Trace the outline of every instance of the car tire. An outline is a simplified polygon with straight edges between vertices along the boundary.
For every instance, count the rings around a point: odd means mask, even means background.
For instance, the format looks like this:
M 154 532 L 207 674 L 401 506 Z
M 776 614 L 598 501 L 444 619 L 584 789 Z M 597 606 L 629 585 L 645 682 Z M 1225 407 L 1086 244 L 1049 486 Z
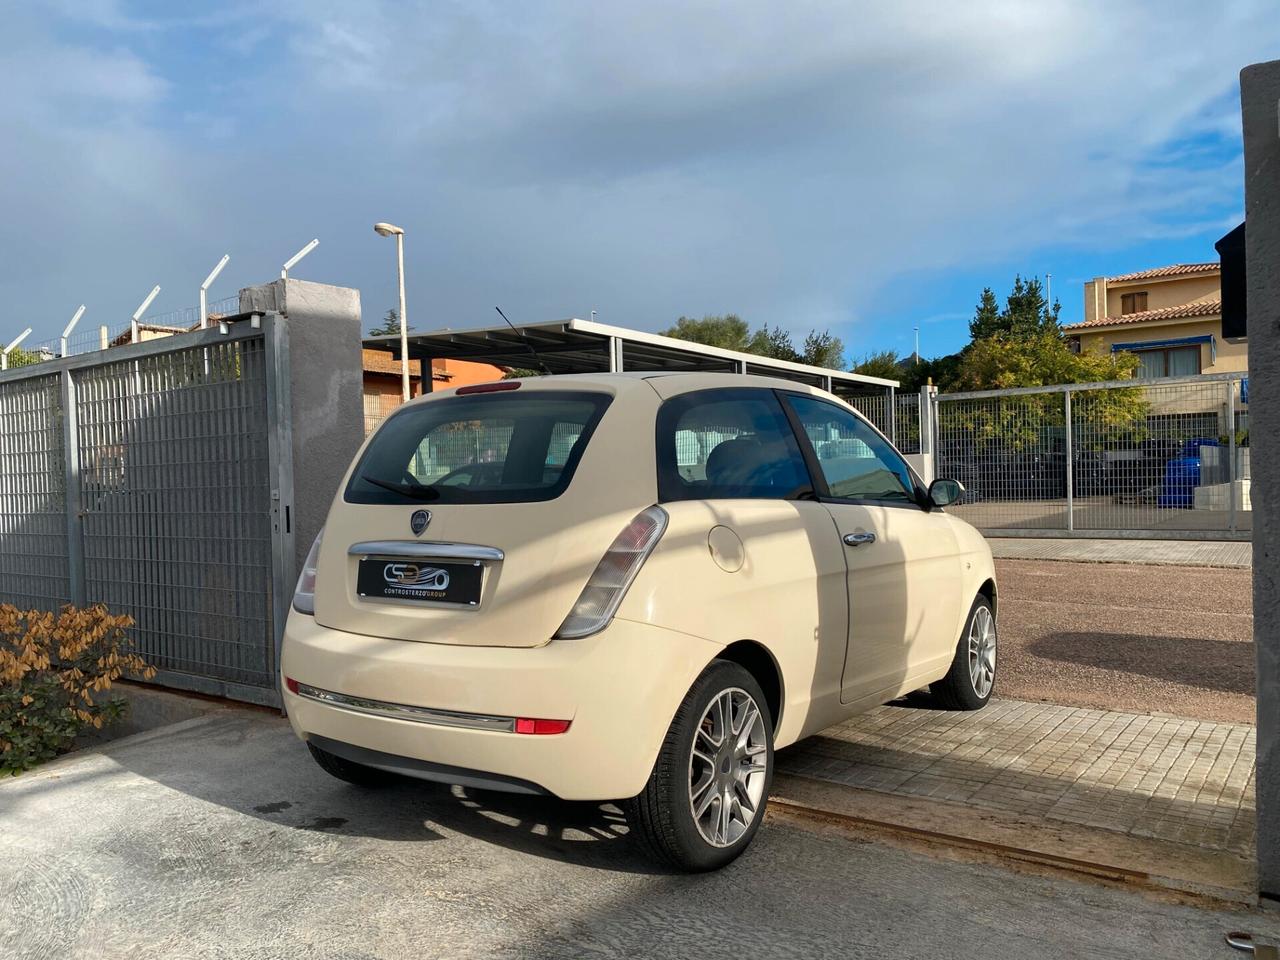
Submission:
M 997 640 L 995 615 L 990 601 L 985 595 L 979 595 L 974 602 L 958 642 L 954 658 L 948 673 L 941 681 L 930 685 L 930 694 L 935 703 L 944 709 L 962 711 L 979 710 L 988 703 L 994 691 L 997 667 Z
M 624 805 L 632 835 L 651 858 L 686 872 L 705 872 L 725 866 L 745 851 L 762 822 L 773 775 L 773 717 L 759 684 L 742 665 L 715 659 L 697 679 L 676 712 L 644 790 Z
M 355 785 L 373 788 L 385 786 L 398 780 L 394 774 L 345 759 L 322 749 L 308 742 L 308 749 L 318 765 L 327 773 L 336 778 Z

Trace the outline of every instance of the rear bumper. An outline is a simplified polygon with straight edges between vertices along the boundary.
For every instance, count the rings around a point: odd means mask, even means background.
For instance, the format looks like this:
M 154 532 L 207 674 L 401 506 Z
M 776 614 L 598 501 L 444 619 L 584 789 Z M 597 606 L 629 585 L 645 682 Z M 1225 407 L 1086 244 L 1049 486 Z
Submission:
M 709 641 L 646 624 L 616 619 L 601 635 L 574 641 L 556 641 L 537 648 L 457 646 L 375 638 L 320 627 L 313 618 L 292 612 L 286 627 L 282 663 L 284 676 L 319 689 L 359 698 L 426 709 L 413 719 L 374 715 L 283 691 L 292 728 L 303 739 L 327 740 L 382 755 L 378 766 L 394 765 L 397 757 L 409 761 L 401 772 L 450 781 L 449 767 L 473 775 L 472 781 L 517 781 L 569 800 L 608 800 L 631 797 L 643 789 L 673 715 L 693 681 L 721 647 Z M 572 720 L 567 733 L 553 735 L 524 735 L 497 729 L 478 729 L 430 722 L 431 710 L 489 716 Z

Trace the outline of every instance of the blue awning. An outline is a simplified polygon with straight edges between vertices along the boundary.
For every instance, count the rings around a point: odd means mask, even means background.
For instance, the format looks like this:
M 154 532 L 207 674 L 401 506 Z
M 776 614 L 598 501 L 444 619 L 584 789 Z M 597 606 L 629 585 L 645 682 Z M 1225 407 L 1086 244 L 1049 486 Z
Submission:
M 1111 352 L 1129 351 L 1133 352 L 1174 347 L 1209 344 L 1211 352 L 1211 363 L 1216 362 L 1216 339 L 1212 334 L 1188 337 L 1123 343 L 1112 343 Z

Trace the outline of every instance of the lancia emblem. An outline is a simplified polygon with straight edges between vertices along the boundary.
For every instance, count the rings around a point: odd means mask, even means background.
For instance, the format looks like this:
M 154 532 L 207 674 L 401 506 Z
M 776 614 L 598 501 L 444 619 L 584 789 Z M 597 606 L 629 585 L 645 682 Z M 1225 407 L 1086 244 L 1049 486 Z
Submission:
M 411 517 L 411 529 L 414 534 L 420 536 L 425 530 L 430 522 L 432 515 L 430 511 L 424 509 L 415 511 Z

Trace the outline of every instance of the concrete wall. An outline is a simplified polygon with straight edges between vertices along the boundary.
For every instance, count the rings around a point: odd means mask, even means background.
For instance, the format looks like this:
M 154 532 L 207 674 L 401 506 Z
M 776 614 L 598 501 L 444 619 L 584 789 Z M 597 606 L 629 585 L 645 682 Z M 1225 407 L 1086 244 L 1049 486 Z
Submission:
M 299 568 L 323 522 L 341 478 L 364 438 L 362 403 L 362 331 L 360 297 L 358 290 L 287 278 L 240 291 L 240 311 L 275 310 L 286 318 L 292 419 L 294 495 L 293 526 L 297 564 Z
M 1256 439 L 1251 448 L 1254 562 L 1254 628 L 1257 662 L 1257 829 L 1260 892 L 1267 897 L 1280 900 L 1280 129 L 1277 124 L 1280 101 L 1280 60 L 1248 67 L 1241 74 L 1244 150 L 1247 256 L 1251 436 Z
M 1109 354 L 1112 344 L 1183 338 L 1206 335 L 1212 335 L 1217 339 L 1216 362 L 1208 344 L 1201 345 L 1201 373 L 1243 372 L 1248 368 L 1248 343 L 1228 343 L 1222 339 L 1222 324 L 1220 316 L 1201 320 L 1164 323 L 1144 323 L 1097 331 L 1081 330 L 1068 332 L 1080 339 L 1081 349 Z

